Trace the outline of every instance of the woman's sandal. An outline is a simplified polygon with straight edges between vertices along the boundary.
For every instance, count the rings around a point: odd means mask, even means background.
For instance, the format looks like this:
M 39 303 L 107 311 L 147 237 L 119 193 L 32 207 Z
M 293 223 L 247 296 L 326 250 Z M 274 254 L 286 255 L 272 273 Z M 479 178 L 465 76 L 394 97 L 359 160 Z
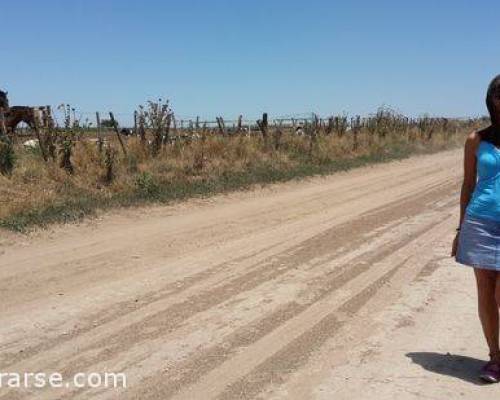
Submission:
M 500 362 L 491 360 L 485 364 L 481 369 L 479 377 L 483 380 L 490 383 L 496 383 L 500 381 Z M 490 357 L 498 353 L 489 353 Z

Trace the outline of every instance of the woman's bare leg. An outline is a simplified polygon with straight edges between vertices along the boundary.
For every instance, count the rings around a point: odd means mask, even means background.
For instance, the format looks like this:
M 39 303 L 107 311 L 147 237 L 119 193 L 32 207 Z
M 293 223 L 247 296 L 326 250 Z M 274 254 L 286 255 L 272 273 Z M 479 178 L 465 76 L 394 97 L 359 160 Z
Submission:
M 490 270 L 478 268 L 474 268 L 477 286 L 478 300 L 478 308 L 479 316 L 482 326 L 483 332 L 489 348 L 490 359 L 500 362 L 499 333 L 499 318 L 500 290 L 500 273 Z

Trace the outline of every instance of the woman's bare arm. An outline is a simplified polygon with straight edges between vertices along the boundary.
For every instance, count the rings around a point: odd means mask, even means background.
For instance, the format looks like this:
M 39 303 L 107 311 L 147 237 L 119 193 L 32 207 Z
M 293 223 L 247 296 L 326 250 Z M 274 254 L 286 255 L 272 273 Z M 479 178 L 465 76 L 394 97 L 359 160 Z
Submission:
M 476 132 L 473 132 L 467 136 L 464 148 L 464 177 L 461 190 L 460 201 L 460 215 L 459 226 L 461 226 L 464 217 L 465 211 L 476 185 L 476 150 L 481 138 Z

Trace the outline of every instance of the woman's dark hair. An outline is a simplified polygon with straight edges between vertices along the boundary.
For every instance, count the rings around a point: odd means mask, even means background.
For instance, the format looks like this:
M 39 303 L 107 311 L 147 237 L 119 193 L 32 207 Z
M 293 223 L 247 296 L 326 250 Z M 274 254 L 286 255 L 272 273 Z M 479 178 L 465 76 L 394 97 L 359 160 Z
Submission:
M 495 110 L 494 101 L 493 103 L 494 96 L 500 93 L 500 75 L 497 75 L 491 82 L 488 88 L 486 98 L 486 104 L 489 112 L 492 125 L 496 127 L 500 126 L 500 120 L 498 120 L 498 115 L 500 110 Z
M 494 99 L 500 92 L 500 75 L 497 75 L 491 82 L 488 87 L 486 98 L 486 103 L 488 111 L 490 115 L 491 125 L 483 130 L 477 131 L 482 141 L 483 140 L 489 142 L 500 148 L 500 122 L 499 118 L 500 110 L 495 110 Z

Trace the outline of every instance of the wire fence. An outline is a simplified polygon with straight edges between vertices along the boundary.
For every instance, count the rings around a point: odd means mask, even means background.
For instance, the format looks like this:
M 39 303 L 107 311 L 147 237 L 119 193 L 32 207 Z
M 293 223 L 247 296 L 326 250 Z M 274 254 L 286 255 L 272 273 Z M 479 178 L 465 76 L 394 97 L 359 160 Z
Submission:
M 203 119 L 198 116 L 179 116 L 174 114 L 173 119 L 173 123 L 177 129 L 193 129 L 198 127 L 217 128 L 219 123 L 217 119 L 221 118 L 227 127 L 233 127 L 241 126 L 253 129 L 258 129 L 257 118 L 245 118 L 243 113 L 235 118 L 216 117 L 209 119 Z M 270 116 L 269 119 L 270 124 L 281 125 L 285 127 L 299 127 L 317 120 L 321 123 L 325 122 L 333 118 L 346 118 L 349 126 L 351 121 L 357 118 L 357 115 L 352 116 L 346 113 L 340 114 L 319 115 L 313 112 L 307 113 L 298 113 L 281 116 Z M 79 125 L 85 127 L 93 127 L 97 126 L 96 114 L 103 116 L 109 115 L 109 111 L 99 111 L 93 112 L 83 111 L 77 112 L 72 117 L 73 121 L 78 121 Z M 121 128 L 133 129 L 134 125 L 134 120 L 135 114 L 128 112 L 112 112 Z M 400 116 L 410 122 L 417 121 L 422 118 L 440 118 L 459 121 L 464 121 L 482 118 L 484 116 L 435 117 L 429 117 L 425 116 L 419 117 L 410 117 Z M 64 126 L 64 116 L 61 112 L 53 111 L 53 118 L 57 126 Z M 376 114 L 371 114 L 360 118 L 362 122 L 372 118 Z M 103 121 L 108 120 L 104 116 Z
M 260 132 L 259 121 L 265 120 L 267 125 L 298 130 L 302 130 L 309 125 L 314 125 L 320 127 L 327 127 L 328 131 L 349 131 L 356 128 L 369 127 L 384 121 L 391 120 L 390 125 L 394 128 L 400 129 L 405 126 L 418 126 L 419 124 L 457 122 L 468 121 L 472 122 L 485 117 L 432 117 L 426 116 L 414 118 L 405 116 L 388 107 L 380 107 L 376 112 L 363 117 L 359 115 L 351 116 L 346 113 L 321 116 L 313 112 L 299 113 L 270 117 L 264 112 L 262 119 L 252 118 L 246 118 L 241 114 L 235 119 L 226 119 L 220 116 L 213 119 L 202 119 L 198 116 L 181 116 L 171 113 L 171 126 L 175 135 L 198 131 L 202 129 L 217 130 L 221 133 L 247 132 L 251 133 Z M 49 106 L 41 107 L 34 107 L 32 110 L 47 111 L 55 127 L 77 128 L 89 131 L 100 130 L 106 131 L 115 129 L 115 122 L 123 134 L 138 133 L 138 120 L 141 111 L 130 112 L 93 112 L 77 110 L 66 103 L 55 108 Z M 33 133 L 26 124 L 17 126 L 17 133 L 21 135 L 29 135 Z

